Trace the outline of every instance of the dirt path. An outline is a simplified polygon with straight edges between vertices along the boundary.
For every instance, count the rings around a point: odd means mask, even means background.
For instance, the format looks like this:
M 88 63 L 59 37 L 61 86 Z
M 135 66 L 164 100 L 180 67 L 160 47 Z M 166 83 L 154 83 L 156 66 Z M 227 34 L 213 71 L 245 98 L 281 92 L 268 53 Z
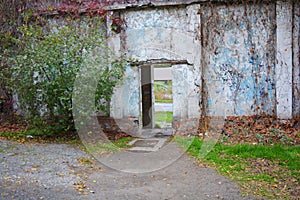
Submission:
M 136 174 L 120 172 L 109 168 L 96 161 L 89 155 L 75 146 L 60 144 L 21 144 L 9 141 L 0 141 L 0 170 L 1 174 L 0 183 L 0 199 L 102 199 L 149 199 L 153 200 L 160 199 L 189 199 L 193 200 L 200 199 L 243 199 L 240 191 L 235 183 L 218 174 L 214 169 L 208 168 L 200 168 L 193 163 L 193 159 L 185 155 L 166 168 L 149 173 L 144 173 Z

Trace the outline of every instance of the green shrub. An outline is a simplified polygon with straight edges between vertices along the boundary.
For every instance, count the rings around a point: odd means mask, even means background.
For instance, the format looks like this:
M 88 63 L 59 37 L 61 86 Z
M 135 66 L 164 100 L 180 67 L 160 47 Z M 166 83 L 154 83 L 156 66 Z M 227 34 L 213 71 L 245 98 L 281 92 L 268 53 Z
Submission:
M 11 89 L 18 98 L 18 107 L 28 122 L 30 129 L 35 130 L 40 129 L 43 134 L 51 134 L 59 132 L 67 132 L 74 129 L 74 122 L 72 114 L 72 96 L 74 91 L 73 86 L 76 78 L 82 68 L 88 69 L 88 65 L 92 65 L 92 67 L 101 67 L 101 74 L 93 74 L 93 78 L 98 81 L 95 97 L 95 105 L 96 111 L 102 111 L 108 113 L 107 105 L 110 101 L 115 86 L 122 80 L 125 63 L 121 58 L 114 57 L 113 53 L 107 48 L 103 31 L 103 26 L 101 18 L 93 17 L 94 18 L 77 19 L 61 22 L 48 21 L 46 25 L 42 26 L 36 23 L 26 23 L 18 28 L 20 36 L 8 39 L 14 43 L 15 48 L 11 48 L 7 51 L 6 56 L 10 64 L 10 76 L 6 77 L 9 80 Z M 96 54 L 90 54 L 98 50 L 97 59 L 93 59 L 89 56 Z M 105 65 L 98 66 L 97 63 L 101 59 L 101 64 L 105 63 Z

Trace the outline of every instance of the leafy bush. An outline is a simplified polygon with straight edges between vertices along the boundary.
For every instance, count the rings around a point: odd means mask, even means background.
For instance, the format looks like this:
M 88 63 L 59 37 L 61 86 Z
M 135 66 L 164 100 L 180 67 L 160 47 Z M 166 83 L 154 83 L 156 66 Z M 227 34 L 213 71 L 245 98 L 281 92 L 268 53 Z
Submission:
M 114 87 L 122 80 L 125 62 L 120 58 L 113 57 L 113 53 L 107 48 L 103 31 L 104 29 L 101 18 L 93 17 L 94 18 L 75 19 L 67 21 L 48 21 L 42 26 L 36 23 L 26 23 L 18 28 L 20 36 L 9 39 L 14 41 L 17 50 L 11 49 L 7 56 L 11 65 L 11 77 L 7 77 L 10 81 L 11 88 L 17 97 L 18 108 L 28 121 L 31 128 L 44 130 L 46 135 L 64 131 L 74 130 L 74 123 L 72 113 L 72 105 L 73 85 L 76 78 L 82 67 L 86 65 L 94 65 L 102 68 L 100 76 L 95 78 L 98 80 L 95 98 L 97 111 L 102 111 L 107 114 L 108 110 L 107 105 L 110 100 Z M 96 51 L 102 51 L 97 55 L 97 59 L 91 59 L 91 53 Z M 105 65 L 97 66 L 97 60 L 104 60 Z M 104 104 L 98 105 L 99 101 Z M 96 76 L 100 74 L 93 74 Z

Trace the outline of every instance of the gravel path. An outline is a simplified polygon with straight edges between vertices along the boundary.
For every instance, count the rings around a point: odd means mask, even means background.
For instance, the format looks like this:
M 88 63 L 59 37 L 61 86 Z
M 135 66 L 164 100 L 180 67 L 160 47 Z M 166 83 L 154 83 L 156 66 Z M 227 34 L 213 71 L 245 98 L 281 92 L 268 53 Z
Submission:
M 171 165 L 161 170 L 149 173 L 136 174 L 120 172 L 109 168 L 96 161 L 88 154 L 77 147 L 72 145 L 60 144 L 21 144 L 9 141 L 0 141 L 0 170 L 1 174 L 0 183 L 0 199 L 102 199 L 141 199 L 145 200 L 168 199 L 189 199 L 194 200 L 201 199 L 243 199 L 240 191 L 235 183 L 218 174 L 213 168 L 201 168 L 193 164 L 193 159 L 185 155 Z

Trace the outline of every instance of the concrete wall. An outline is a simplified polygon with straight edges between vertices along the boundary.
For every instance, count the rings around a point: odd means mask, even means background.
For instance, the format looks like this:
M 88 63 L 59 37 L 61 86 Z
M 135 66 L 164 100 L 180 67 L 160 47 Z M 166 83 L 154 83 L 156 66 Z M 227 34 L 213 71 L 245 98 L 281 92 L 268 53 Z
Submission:
M 293 57 L 292 53 L 293 51 L 292 47 L 293 39 L 293 6 L 292 2 L 288 2 L 278 1 L 276 5 L 276 16 L 277 28 L 276 30 L 277 34 L 276 63 L 276 71 L 275 69 L 276 77 L 276 89 L 277 111 L 277 115 L 282 118 L 292 118 L 292 107 L 293 97 L 292 93 L 293 89 L 292 85 L 293 79 L 292 81 L 293 75 Z
M 299 54 L 299 3 L 295 1 L 277 1 L 273 3 L 258 3 L 224 4 L 220 3 L 212 4 L 205 3 L 180 6 L 165 6 L 119 10 L 111 11 L 110 15 L 118 15 L 126 21 L 126 25 L 122 33 L 116 33 L 108 29 L 109 45 L 118 52 L 138 60 L 141 63 L 168 63 L 172 66 L 174 98 L 174 117 L 189 119 L 198 118 L 201 114 L 210 115 L 231 115 L 236 116 L 262 114 L 275 115 L 283 119 L 288 119 L 300 115 L 300 89 Z M 139 90 L 139 70 L 139 66 L 128 66 L 127 75 L 124 85 L 117 88 L 112 103 L 112 117 L 118 118 L 129 117 L 138 118 L 140 97 Z M 110 24 L 110 18 L 108 14 L 108 24 Z
M 200 73 L 200 57 L 201 53 L 200 42 L 195 39 L 198 32 L 198 27 L 200 23 L 200 19 L 197 13 L 200 5 L 193 5 L 188 8 L 182 7 L 154 9 L 130 10 L 121 13 L 126 22 L 126 29 L 123 33 L 117 34 L 110 32 L 111 37 L 109 45 L 118 51 L 125 52 L 127 56 L 137 59 L 139 62 L 152 63 L 164 63 L 172 66 L 174 97 L 175 100 L 174 105 L 174 117 L 180 117 L 189 118 L 187 117 L 199 118 L 201 110 L 199 106 L 199 95 L 194 83 L 201 84 Z M 112 109 L 112 117 L 118 118 L 123 117 L 129 117 L 125 111 L 128 109 L 133 110 L 138 110 L 140 99 L 140 95 L 120 96 L 121 90 L 126 93 L 134 93 L 140 89 L 140 84 L 134 84 L 130 81 L 131 87 L 121 86 L 121 88 L 117 89 L 113 98 Z M 189 63 L 181 67 L 170 63 L 179 63 L 181 62 Z M 183 105 L 187 104 L 188 99 L 196 104 L 189 107 Z M 130 117 L 137 118 L 139 117 L 138 113 L 131 113 Z M 137 70 L 130 75 L 134 73 L 137 77 L 141 77 Z M 130 76 L 127 80 L 132 80 Z M 129 100 L 129 96 L 131 103 L 128 104 Z M 137 67 L 143 67 L 142 64 Z
M 293 90 L 293 117 L 300 117 L 300 61 L 300 48 L 299 50 L 300 42 L 300 4 L 299 0 L 296 4 L 295 2 L 293 8 L 294 15 L 292 16 L 293 18 L 293 50 L 292 48 L 293 54 L 293 82 L 292 86 Z
M 260 114 L 265 113 L 271 115 L 275 112 L 275 78 L 274 74 L 275 64 L 275 26 L 275 4 L 255 4 L 253 5 L 240 4 L 233 6 L 217 5 L 212 7 L 208 6 L 202 6 L 202 23 L 203 49 L 202 66 L 204 74 L 207 109 L 207 115 L 215 115 L 215 110 L 224 110 L 224 113 L 218 113 L 234 116 Z

